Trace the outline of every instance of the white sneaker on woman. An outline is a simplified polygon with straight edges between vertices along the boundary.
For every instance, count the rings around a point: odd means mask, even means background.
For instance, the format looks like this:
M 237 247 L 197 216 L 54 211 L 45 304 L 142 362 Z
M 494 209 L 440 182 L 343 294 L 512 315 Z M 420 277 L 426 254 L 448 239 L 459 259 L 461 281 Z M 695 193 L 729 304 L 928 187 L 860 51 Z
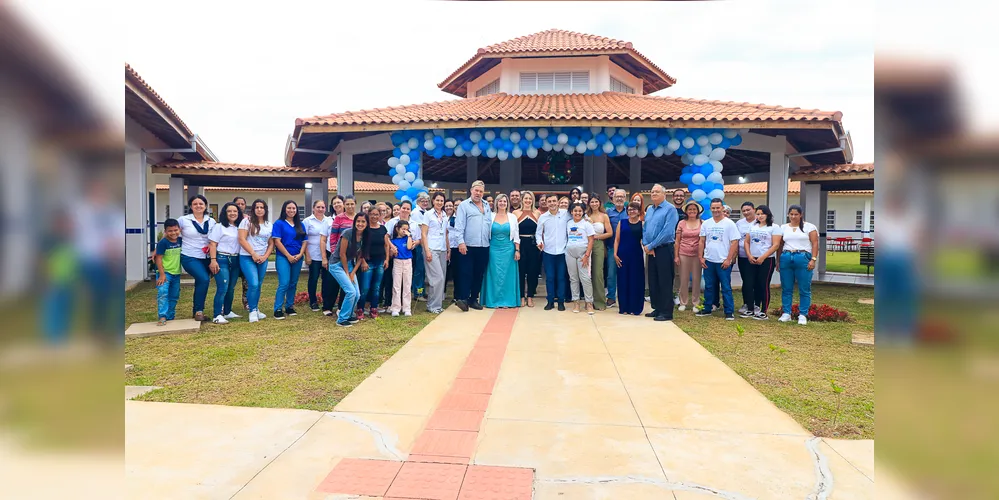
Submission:
M 778 320 L 778 321 L 783 322 L 788 322 L 792 319 L 791 318 L 790 314 L 786 313 L 782 314 Z
M 231 311 L 231 312 L 226 315 L 225 316 L 226 319 L 232 319 L 241 318 L 241 316 Z
M 678 308 L 678 311 L 684 311 L 686 310 L 686 306 L 684 304 L 680 304 Z
M 227 324 L 228 322 L 223 315 L 220 314 L 213 319 L 213 323 L 220 324 Z
M 249 314 L 249 321 L 250 323 L 257 322 L 259 319 L 258 315 L 259 313 L 255 311 L 251 311 Z
M 798 324 L 801 325 L 807 325 L 807 317 L 804 315 L 799 315 L 798 320 Z
M 266 318 L 267 316 L 263 313 L 258 310 L 257 313 L 257 318 L 261 320 Z

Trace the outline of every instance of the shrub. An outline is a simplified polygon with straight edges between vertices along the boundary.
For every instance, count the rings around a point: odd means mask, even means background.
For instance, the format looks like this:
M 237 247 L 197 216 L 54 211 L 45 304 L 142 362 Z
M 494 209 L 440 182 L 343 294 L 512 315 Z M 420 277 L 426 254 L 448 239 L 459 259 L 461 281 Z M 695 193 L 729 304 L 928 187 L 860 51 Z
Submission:
M 309 304 L 310 300 L 309 301 L 309 296 L 307 291 L 297 292 L 294 302 L 296 305 L 305 304 Z M 322 297 L 317 293 L 317 302 L 322 305 Z
M 848 312 L 844 310 L 837 309 L 826 304 L 812 304 L 806 316 L 810 321 L 829 322 L 848 322 L 852 320 Z M 800 313 L 799 304 L 793 304 L 791 310 L 791 317 L 797 317 Z M 779 316 L 783 313 L 782 309 L 778 307 L 773 310 L 771 314 Z

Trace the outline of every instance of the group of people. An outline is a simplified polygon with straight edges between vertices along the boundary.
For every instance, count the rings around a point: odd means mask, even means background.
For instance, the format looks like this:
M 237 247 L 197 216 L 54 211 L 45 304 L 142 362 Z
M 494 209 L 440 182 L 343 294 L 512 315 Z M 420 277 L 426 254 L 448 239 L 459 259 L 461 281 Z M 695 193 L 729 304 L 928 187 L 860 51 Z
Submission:
M 360 212 L 353 197 L 337 196 L 330 201 L 331 216 L 324 200 L 314 201 L 311 215 L 301 221 L 297 204 L 289 200 L 282 205 L 278 220 L 270 222 L 267 203 L 258 199 L 249 206 L 239 197 L 221 208 L 218 223 L 207 214 L 207 200 L 199 194 L 189 199 L 189 215 L 165 221 L 164 236 L 156 248 L 159 324 L 174 319 L 181 268 L 196 280 L 192 314 L 199 322 L 210 318 L 203 313 L 210 279 L 217 281 L 211 321 L 222 324 L 240 316 L 231 310 L 237 281 L 244 278 L 244 306 L 252 323 L 268 317 L 259 310 L 260 289 L 272 253 L 278 280 L 272 317 L 279 320 L 296 315 L 295 298 L 303 265 L 308 266 L 308 293 L 311 310 L 335 317 L 336 324 L 346 327 L 381 313 L 411 316 L 413 301 L 425 302 L 429 313 L 443 312 L 445 286 L 453 281 L 453 302 L 460 309 L 533 307 L 540 276 L 545 275 L 545 310 L 565 310 L 570 301 L 574 312 L 593 312 L 617 306 L 619 314 L 642 315 L 648 300 L 653 310 L 644 315 L 658 321 L 672 320 L 675 309 L 707 317 L 720 308 L 730 321 L 736 313 L 731 283 L 732 268 L 737 265 L 743 280 L 741 317 L 765 320 L 770 303 L 770 282 L 775 271 L 780 273 L 782 289 L 782 322 L 791 321 L 792 288 L 797 284 L 801 301 L 798 322 L 805 325 L 810 299 L 810 283 L 819 244 L 816 227 L 804 221 L 800 206 L 789 208 L 787 224 L 779 224 L 767 206 L 743 203 L 739 222 L 729 219 L 729 209 L 719 198 L 710 202 L 711 217 L 702 220 L 702 206 L 678 188 L 667 202 L 665 188 L 658 184 L 651 189 L 651 204 L 644 207 L 641 192 L 629 197 L 624 190 L 611 186 L 604 202 L 599 194 L 572 189 L 568 196 L 518 191 L 486 197 L 483 181 L 473 182 L 468 199 L 449 200 L 441 193 L 421 193 L 415 202 L 362 204 Z M 706 287 L 701 298 L 701 276 Z

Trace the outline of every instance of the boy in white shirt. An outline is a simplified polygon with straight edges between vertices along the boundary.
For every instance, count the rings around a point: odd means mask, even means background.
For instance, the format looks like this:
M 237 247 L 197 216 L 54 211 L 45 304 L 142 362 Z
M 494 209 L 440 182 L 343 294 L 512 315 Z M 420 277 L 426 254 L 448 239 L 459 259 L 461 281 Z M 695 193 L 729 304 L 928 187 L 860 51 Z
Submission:
M 696 316 L 709 316 L 716 301 L 719 288 L 724 301 L 725 320 L 734 321 L 734 307 L 731 283 L 732 266 L 738 255 L 738 243 L 741 239 L 741 235 L 734 222 L 725 216 L 724 205 L 721 199 L 712 199 L 710 206 L 712 217 L 702 224 L 700 235 L 699 252 L 701 256 L 701 265 L 705 270 L 704 274 L 706 287 L 705 306 Z

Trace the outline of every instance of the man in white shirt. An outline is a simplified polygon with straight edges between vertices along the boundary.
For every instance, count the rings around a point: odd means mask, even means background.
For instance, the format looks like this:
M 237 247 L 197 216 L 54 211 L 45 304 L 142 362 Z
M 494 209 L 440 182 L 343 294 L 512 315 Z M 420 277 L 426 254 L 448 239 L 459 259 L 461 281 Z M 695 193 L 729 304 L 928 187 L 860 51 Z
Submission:
M 742 218 L 736 222 L 736 226 L 740 233 L 740 240 L 738 244 L 738 270 L 743 281 L 742 294 L 742 298 L 743 304 L 739 310 L 740 315 L 754 314 L 754 307 L 747 299 L 750 288 L 745 285 L 747 278 L 751 273 L 749 269 L 750 263 L 745 248 L 745 242 L 752 227 L 756 220 L 755 206 L 751 201 L 747 201 L 742 204 L 741 209 Z
M 695 315 L 700 316 L 709 316 L 716 301 L 716 295 L 719 288 L 724 301 L 725 320 L 734 320 L 734 307 L 731 283 L 732 264 L 736 261 L 738 254 L 737 246 L 740 239 L 740 234 L 734 222 L 725 216 L 723 201 L 717 198 L 712 200 L 710 206 L 712 218 L 704 222 L 701 227 L 699 249 L 706 287 L 705 307 Z
M 567 243 L 567 223 L 570 219 L 568 211 L 558 209 L 558 195 L 550 194 L 547 200 L 548 211 L 539 217 L 535 238 L 539 248 L 542 252 L 542 261 L 546 283 L 547 303 L 544 310 L 552 310 L 555 306 L 556 300 L 559 312 L 565 310 L 564 302 L 569 298 L 568 271 L 565 255 L 565 250 Z

